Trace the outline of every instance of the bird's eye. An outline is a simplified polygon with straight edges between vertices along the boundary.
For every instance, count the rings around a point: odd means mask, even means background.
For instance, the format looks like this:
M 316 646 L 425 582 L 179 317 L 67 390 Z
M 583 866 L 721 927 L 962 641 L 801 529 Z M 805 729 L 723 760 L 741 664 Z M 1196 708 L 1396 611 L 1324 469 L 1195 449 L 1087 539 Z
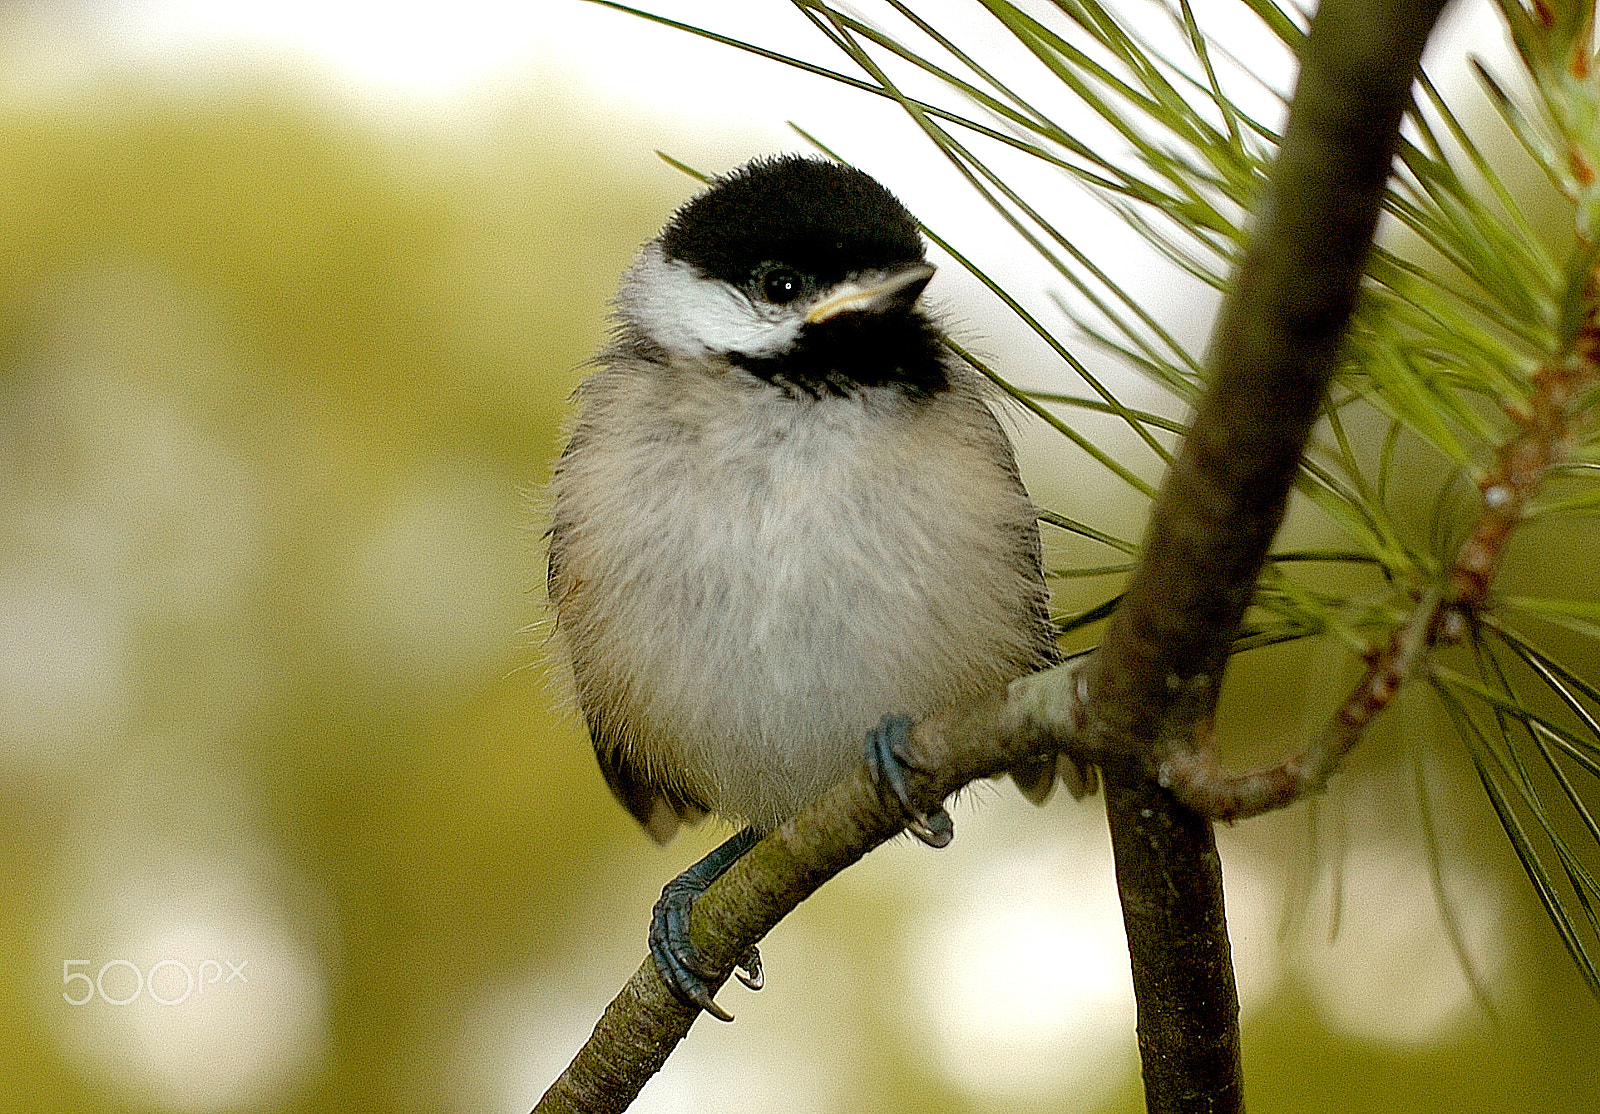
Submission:
M 792 302 L 802 295 L 803 289 L 803 281 L 801 276 L 793 270 L 785 267 L 774 267 L 764 272 L 760 278 L 760 287 L 763 298 L 770 303 L 781 305 Z

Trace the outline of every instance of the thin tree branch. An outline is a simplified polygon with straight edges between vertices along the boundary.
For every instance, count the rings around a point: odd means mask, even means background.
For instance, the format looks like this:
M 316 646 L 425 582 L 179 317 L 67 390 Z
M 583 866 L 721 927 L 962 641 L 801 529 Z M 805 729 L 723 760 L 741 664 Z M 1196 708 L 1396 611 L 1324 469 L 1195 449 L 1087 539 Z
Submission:
M 741 956 L 821 884 L 903 829 L 905 819 L 898 806 L 885 805 L 863 762 L 856 774 L 774 832 L 738 861 L 697 900 L 691 913 L 691 937 L 703 956 L 726 975 Z M 648 956 L 604 1013 L 584 1047 L 536 1106 L 534 1114 L 620 1114 L 688 1031 L 700 1011 L 679 1001 L 662 980 Z M 1034 732 L 999 723 L 1008 701 L 1003 692 L 918 725 L 912 736 L 918 762 L 910 777 L 910 803 L 926 812 L 969 782 L 1055 752 L 1055 744 Z

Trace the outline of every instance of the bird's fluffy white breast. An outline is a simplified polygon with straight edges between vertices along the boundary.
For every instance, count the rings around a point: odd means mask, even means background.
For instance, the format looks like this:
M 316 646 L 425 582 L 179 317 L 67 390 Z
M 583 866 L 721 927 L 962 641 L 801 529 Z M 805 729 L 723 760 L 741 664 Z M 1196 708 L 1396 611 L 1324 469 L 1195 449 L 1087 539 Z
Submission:
M 622 366 L 603 371 L 585 385 L 576 451 L 563 460 L 552 485 L 565 577 L 581 586 L 563 606 L 561 625 L 579 668 L 580 698 L 626 729 L 641 765 L 688 770 L 690 787 L 719 813 L 769 828 L 838 781 L 859 760 L 865 731 L 891 711 L 918 716 L 985 691 L 1037 665 L 1039 588 L 1031 582 L 1033 510 L 1009 469 L 1009 447 L 993 418 L 973 392 L 951 391 L 926 401 L 885 389 L 849 398 L 793 399 L 741 373 Z
M 729 284 L 702 276 L 691 264 L 665 258 L 658 244 L 648 244 L 624 277 L 617 301 L 618 313 L 642 335 L 651 338 L 671 352 L 721 354 L 733 352 L 755 357 L 772 355 L 791 346 L 803 322 L 798 314 L 781 308 L 760 306 Z

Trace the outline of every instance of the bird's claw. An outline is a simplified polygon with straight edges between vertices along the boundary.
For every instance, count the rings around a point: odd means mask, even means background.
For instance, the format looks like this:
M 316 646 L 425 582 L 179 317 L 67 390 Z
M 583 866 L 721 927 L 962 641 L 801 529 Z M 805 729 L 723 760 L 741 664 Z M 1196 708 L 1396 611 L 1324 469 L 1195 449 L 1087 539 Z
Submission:
M 760 991 L 764 984 L 764 976 L 760 954 L 757 947 L 752 946 L 735 967 L 734 974 L 744 986 L 753 991 Z
M 689 921 L 693 903 L 707 887 L 756 841 L 753 832 L 743 831 L 667 884 L 654 907 L 648 937 L 650 952 L 659 974 L 676 997 L 688 1005 L 698 1007 L 721 1021 L 733 1021 L 733 1015 L 717 1004 L 711 994 L 726 973 L 712 968 L 690 938 Z M 738 962 L 733 973 L 751 990 L 761 990 L 763 975 L 759 952 L 753 945 Z
M 911 719 L 903 715 L 891 714 L 868 732 L 866 758 L 872 778 L 882 796 L 898 806 L 912 835 L 931 847 L 942 848 L 948 845 L 954 838 L 953 821 L 941 804 L 925 814 L 917 811 L 909 800 L 910 741 Z

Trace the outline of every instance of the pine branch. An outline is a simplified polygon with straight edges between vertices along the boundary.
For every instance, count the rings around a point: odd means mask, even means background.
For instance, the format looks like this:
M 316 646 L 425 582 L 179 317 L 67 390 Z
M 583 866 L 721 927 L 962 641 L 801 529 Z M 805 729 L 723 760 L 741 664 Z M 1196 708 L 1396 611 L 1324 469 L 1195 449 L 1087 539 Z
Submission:
M 1441 0 L 1325 0 L 1303 48 L 1301 76 L 1281 149 L 1251 243 L 1216 328 L 1209 386 L 1158 500 L 1133 580 L 1095 657 L 1014 683 L 1008 693 L 917 725 L 913 805 L 931 805 L 968 783 L 1062 746 L 1102 765 L 1133 966 L 1147 1099 L 1150 1111 L 1242 1110 L 1237 1010 L 1217 858 L 1209 822 L 1162 787 L 1207 740 L 1221 677 L 1329 384 L 1368 256 L 1421 50 L 1442 6 Z M 695 946 L 723 971 L 823 882 L 899 831 L 903 818 L 880 799 L 864 767 L 853 778 L 772 834 L 709 889 L 693 911 Z M 647 959 L 600 1021 L 590 1041 L 535 1109 L 600 1114 L 624 1109 L 694 1022 L 694 1011 L 676 1002 Z M 1174 787 L 1194 798 L 1202 779 Z

